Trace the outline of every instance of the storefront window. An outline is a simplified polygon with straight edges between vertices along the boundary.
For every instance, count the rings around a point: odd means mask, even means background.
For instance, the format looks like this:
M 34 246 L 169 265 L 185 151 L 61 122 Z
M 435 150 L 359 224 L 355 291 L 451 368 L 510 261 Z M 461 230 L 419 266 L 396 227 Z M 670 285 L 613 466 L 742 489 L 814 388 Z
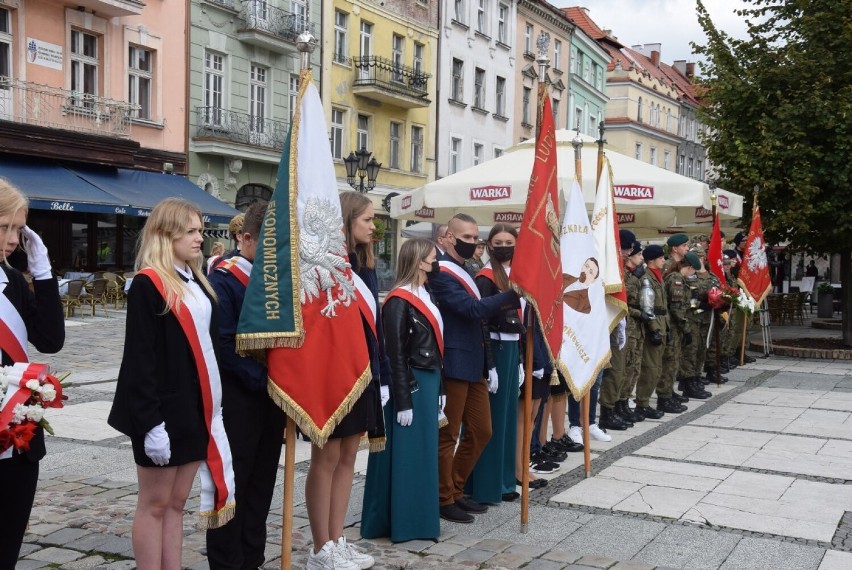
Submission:
M 379 289 L 382 291 L 389 291 L 395 281 L 396 269 L 395 271 L 396 259 L 396 221 L 384 216 L 377 216 L 375 220 L 376 230 L 374 234 L 376 241 L 375 245 L 376 263 L 376 272 L 379 283 Z

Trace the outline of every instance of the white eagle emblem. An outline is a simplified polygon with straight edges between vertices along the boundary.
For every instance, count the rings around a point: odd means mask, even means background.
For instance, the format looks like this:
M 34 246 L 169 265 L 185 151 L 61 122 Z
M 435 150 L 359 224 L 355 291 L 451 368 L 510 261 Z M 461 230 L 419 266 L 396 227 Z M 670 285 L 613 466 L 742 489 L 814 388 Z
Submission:
M 347 308 L 355 298 L 355 285 L 348 272 L 350 265 L 347 260 L 347 253 L 344 241 L 343 221 L 339 210 L 328 199 L 310 198 L 304 206 L 299 249 L 301 284 L 301 301 L 303 305 L 316 299 L 324 292 L 326 297 L 326 305 L 321 311 L 322 316 L 336 317 L 336 306 L 341 303 Z
M 749 246 L 748 257 L 748 268 L 750 272 L 754 272 L 765 269 L 767 266 L 767 258 L 762 238 L 758 235 L 751 243 Z

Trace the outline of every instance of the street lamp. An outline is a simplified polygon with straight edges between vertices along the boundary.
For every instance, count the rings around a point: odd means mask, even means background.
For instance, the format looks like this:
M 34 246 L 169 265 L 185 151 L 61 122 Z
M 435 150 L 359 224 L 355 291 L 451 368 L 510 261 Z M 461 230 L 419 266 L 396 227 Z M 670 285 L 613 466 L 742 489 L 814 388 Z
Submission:
M 371 158 L 372 153 L 364 148 L 361 148 L 358 152 L 350 152 L 350 155 L 344 160 L 347 177 L 347 182 L 356 190 L 363 193 L 374 188 L 378 174 L 382 164 L 377 162 L 374 156 Z M 367 184 L 365 188 L 364 180 L 365 176 L 367 179 Z M 357 184 L 355 180 L 356 175 L 360 180 Z

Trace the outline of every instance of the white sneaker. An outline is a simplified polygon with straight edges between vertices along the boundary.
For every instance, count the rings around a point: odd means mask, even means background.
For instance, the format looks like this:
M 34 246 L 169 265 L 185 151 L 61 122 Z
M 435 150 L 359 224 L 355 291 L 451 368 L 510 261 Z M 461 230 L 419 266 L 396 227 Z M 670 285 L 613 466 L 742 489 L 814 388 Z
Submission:
M 612 441 L 612 437 L 605 432 L 599 428 L 598 424 L 595 423 L 590 426 L 589 430 L 590 434 L 590 438 L 597 441 L 608 442 Z
M 582 444 L 583 442 L 582 428 L 578 426 L 570 427 L 568 434 L 569 438 L 576 443 Z
M 364 570 L 371 568 L 375 563 L 374 557 L 362 552 L 357 548 L 346 541 L 345 537 L 341 536 L 336 543 L 336 550 L 346 561 L 355 565 L 355 567 Z
M 327 541 L 319 552 L 315 553 L 311 546 L 306 568 L 306 570 L 358 570 L 360 567 L 355 563 L 343 557 L 338 548 L 333 541 Z

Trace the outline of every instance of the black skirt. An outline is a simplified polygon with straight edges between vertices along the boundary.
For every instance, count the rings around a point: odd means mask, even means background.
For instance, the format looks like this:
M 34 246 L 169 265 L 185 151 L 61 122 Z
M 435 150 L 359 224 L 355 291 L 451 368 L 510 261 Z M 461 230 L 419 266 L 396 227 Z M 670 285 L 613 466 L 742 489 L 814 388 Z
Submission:
M 377 426 L 376 418 L 377 416 L 377 410 L 380 406 L 380 400 L 376 392 L 375 383 L 371 382 L 367 387 L 348 413 L 335 428 L 329 439 L 339 439 L 374 430 Z
M 183 437 L 176 439 L 170 434 L 170 448 L 171 454 L 169 463 L 163 467 L 171 467 L 178 466 L 198 461 L 205 460 L 207 456 L 207 445 L 210 437 L 197 434 L 194 436 Z M 144 436 L 131 438 L 134 460 L 137 465 L 145 467 L 157 467 L 145 453 L 144 444 Z

